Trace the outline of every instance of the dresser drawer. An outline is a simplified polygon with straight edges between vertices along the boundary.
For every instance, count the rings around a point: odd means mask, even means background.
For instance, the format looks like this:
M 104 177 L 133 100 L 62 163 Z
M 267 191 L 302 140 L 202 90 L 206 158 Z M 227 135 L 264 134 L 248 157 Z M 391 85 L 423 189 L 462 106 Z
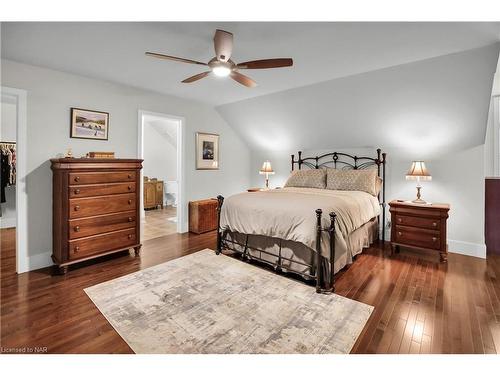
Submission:
M 130 228 L 134 228 L 136 225 L 136 211 L 127 211 L 122 213 L 105 215 L 82 219 L 74 219 L 69 221 L 69 239 L 75 239 L 89 236 L 99 234 Z
M 109 195 L 116 194 L 131 193 L 136 191 L 136 182 L 130 182 L 128 183 L 115 183 L 103 184 L 81 185 L 74 185 L 69 188 L 69 197 L 72 198 L 89 197 L 94 196 Z
M 69 241 L 69 259 L 72 260 L 123 248 L 137 244 L 138 241 L 135 228 L 133 228 L 95 236 Z
M 423 228 L 438 230 L 439 229 L 440 219 L 428 218 L 424 217 L 408 216 L 396 214 L 395 225 L 402 225 Z
M 69 219 L 88 217 L 131 210 L 136 208 L 136 194 L 120 194 L 118 195 L 114 195 L 86 198 L 77 198 L 69 200 Z
M 121 182 L 130 182 L 135 181 L 136 175 L 136 171 L 117 171 L 113 172 L 75 172 L 69 173 L 69 185 L 90 184 L 108 183 Z
M 396 237 L 395 242 L 404 245 L 416 246 L 431 249 L 440 250 L 440 235 L 439 231 L 436 231 L 419 228 L 396 225 L 395 231 Z

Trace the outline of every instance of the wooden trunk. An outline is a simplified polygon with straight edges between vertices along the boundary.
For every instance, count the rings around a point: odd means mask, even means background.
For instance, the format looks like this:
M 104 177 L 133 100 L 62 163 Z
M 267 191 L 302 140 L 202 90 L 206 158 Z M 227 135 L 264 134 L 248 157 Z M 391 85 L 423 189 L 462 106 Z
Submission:
M 199 234 L 217 229 L 217 213 L 218 201 L 215 199 L 207 199 L 205 200 L 193 201 L 189 202 L 189 231 Z
M 65 273 L 68 265 L 115 252 L 133 248 L 138 252 L 141 246 L 140 239 L 139 194 L 140 172 L 143 160 L 131 159 L 60 158 L 62 159 L 51 159 L 51 168 L 53 172 L 53 252 L 52 259 Z

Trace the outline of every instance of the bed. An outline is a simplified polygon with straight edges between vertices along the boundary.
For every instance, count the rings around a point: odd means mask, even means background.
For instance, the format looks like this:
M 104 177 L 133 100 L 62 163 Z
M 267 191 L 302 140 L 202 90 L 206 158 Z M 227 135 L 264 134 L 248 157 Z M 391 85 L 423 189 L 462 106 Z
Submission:
M 218 195 L 218 214 L 217 255 L 226 249 L 241 254 L 243 259 L 254 260 L 271 266 L 278 272 L 289 272 L 316 282 L 316 292 L 330 293 L 334 291 L 334 274 L 352 262 L 356 255 L 379 238 L 379 228 L 384 228 L 385 218 L 385 173 L 386 155 L 378 148 L 376 157 L 358 156 L 337 152 L 304 158 L 299 150 L 297 160 L 293 154 L 291 158 L 292 172 L 284 188 L 237 194 L 226 198 Z M 386 240 L 382 229 L 382 241 Z

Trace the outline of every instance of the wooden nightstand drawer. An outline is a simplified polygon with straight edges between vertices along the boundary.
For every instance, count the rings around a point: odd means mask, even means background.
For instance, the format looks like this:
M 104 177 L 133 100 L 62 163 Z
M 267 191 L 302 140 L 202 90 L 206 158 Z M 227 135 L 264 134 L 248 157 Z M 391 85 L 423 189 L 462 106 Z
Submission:
M 396 215 L 395 225 L 403 225 L 407 226 L 423 228 L 439 230 L 440 220 L 438 219 L 431 218 L 412 216 L 398 215 Z
M 434 231 L 421 228 L 409 227 L 396 225 L 396 238 L 394 242 L 407 245 L 420 247 L 438 250 L 440 250 L 440 235 L 439 231 Z

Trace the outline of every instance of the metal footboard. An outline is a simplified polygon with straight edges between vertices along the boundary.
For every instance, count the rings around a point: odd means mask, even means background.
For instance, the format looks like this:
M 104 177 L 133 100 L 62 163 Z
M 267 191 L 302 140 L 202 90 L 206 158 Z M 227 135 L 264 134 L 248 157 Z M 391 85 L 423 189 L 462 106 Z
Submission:
M 248 235 L 246 235 L 244 244 L 227 237 L 229 232 L 220 226 L 220 215 L 224 200 L 223 196 L 219 195 L 217 198 L 218 202 L 218 218 L 217 245 L 216 254 L 220 254 L 224 250 L 228 250 L 239 253 L 244 258 L 248 260 L 253 260 L 270 265 L 277 272 L 284 270 L 301 276 L 307 279 L 316 281 L 316 293 L 333 293 L 335 289 L 334 284 L 335 241 L 335 227 L 336 215 L 333 211 L 329 214 L 330 218 L 330 224 L 326 229 L 322 225 L 322 209 L 315 210 L 317 220 L 315 256 L 311 257 L 311 264 L 288 258 L 282 256 L 281 245 L 281 240 L 278 255 L 259 248 L 248 246 Z M 328 232 L 330 243 L 329 249 L 330 257 L 328 259 L 321 255 L 322 236 L 323 232 Z M 287 262 L 298 264 L 309 268 L 310 274 L 292 269 L 284 263 Z M 262 258 L 262 254 L 266 254 L 277 259 L 273 262 Z M 249 249 L 259 252 L 259 257 L 254 256 L 248 252 Z M 243 250 L 238 249 L 235 245 L 241 246 Z

